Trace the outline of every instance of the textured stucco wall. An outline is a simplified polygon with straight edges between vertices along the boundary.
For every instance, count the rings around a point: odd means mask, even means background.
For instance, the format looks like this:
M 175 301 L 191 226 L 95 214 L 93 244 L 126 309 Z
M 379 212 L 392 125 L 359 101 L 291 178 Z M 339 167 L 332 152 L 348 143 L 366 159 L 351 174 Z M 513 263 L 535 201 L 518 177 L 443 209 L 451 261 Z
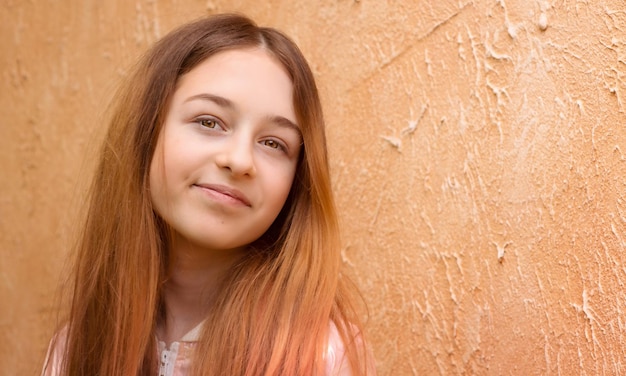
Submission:
M 154 40 L 182 22 L 209 12 L 242 10 L 264 24 L 284 29 L 300 44 L 316 72 L 326 108 L 335 186 L 344 230 L 345 264 L 362 289 L 370 309 L 369 332 L 380 375 L 446 374 L 515 375 L 626 374 L 625 318 L 626 178 L 626 3 L 622 0 L 591 1 L 503 0 L 367 0 L 279 1 L 33 1 L 7 0 L 0 2 L 0 69 L 3 83 L 0 100 L 0 375 L 36 374 L 52 327 L 55 295 L 72 237 L 72 225 L 91 166 L 89 155 L 98 143 L 102 116 L 113 89 L 129 65 Z

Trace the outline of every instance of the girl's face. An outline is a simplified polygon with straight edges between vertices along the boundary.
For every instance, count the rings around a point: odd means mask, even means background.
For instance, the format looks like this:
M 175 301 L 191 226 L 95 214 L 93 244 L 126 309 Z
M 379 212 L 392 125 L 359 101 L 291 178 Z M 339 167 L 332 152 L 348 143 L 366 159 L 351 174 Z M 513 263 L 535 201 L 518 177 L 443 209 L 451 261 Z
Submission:
M 302 141 L 293 106 L 292 83 L 282 66 L 262 48 L 223 51 L 209 58 L 180 78 L 169 107 L 150 168 L 151 197 L 156 211 L 175 231 L 175 241 L 182 241 L 214 251 L 241 249 L 257 239 L 268 229 L 281 210 L 289 193 L 294 178 Z

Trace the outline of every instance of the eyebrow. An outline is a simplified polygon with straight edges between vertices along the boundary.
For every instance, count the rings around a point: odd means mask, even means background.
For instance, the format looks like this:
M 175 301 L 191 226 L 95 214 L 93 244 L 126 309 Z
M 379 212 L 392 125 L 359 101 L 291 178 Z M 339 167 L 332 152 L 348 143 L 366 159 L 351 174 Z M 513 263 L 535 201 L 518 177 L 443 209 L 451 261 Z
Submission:
M 209 101 L 213 102 L 218 105 L 230 109 L 235 109 L 236 107 L 234 103 L 230 100 L 226 98 L 212 94 L 206 93 L 201 93 L 188 97 L 183 103 L 189 102 L 195 100 L 202 100 Z M 299 126 L 290 120 L 282 116 L 276 115 L 268 115 L 266 118 L 267 120 L 280 126 L 292 129 L 297 132 L 302 139 L 302 133 Z
M 202 94 L 197 94 L 189 97 L 185 99 L 184 103 L 190 102 L 194 100 L 202 100 L 209 101 L 213 102 L 222 107 L 226 107 L 230 109 L 234 109 L 235 107 L 234 103 L 226 98 L 211 94 L 207 93 L 200 93 Z

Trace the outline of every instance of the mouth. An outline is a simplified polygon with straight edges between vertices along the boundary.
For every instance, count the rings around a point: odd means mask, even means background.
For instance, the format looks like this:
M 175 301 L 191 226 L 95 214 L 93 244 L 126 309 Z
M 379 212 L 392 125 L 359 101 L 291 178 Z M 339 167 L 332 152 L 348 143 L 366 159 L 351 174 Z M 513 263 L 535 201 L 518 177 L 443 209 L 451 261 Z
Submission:
M 215 195 L 222 196 L 222 198 L 231 199 L 244 205 L 251 208 L 251 203 L 249 199 L 240 191 L 234 188 L 223 185 L 217 184 L 208 184 L 200 183 L 198 184 L 194 184 L 193 186 L 201 189 L 211 194 Z

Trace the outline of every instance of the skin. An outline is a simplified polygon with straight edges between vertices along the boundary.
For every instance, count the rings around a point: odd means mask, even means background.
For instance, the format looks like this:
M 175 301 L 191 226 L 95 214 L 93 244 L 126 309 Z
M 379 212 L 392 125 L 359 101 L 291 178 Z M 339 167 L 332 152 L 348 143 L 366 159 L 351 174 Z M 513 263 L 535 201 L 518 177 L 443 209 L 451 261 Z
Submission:
M 210 305 L 210 288 L 237 259 L 245 256 L 247 246 L 266 231 L 280 212 L 288 196 L 295 173 L 302 141 L 293 106 L 293 88 L 289 77 L 281 65 L 262 48 L 223 51 L 204 61 L 180 78 L 171 102 L 150 169 L 151 198 L 157 212 L 173 229 L 169 276 L 164 289 L 166 320 L 158 326 L 158 336 L 167 343 L 177 340 L 200 323 Z

